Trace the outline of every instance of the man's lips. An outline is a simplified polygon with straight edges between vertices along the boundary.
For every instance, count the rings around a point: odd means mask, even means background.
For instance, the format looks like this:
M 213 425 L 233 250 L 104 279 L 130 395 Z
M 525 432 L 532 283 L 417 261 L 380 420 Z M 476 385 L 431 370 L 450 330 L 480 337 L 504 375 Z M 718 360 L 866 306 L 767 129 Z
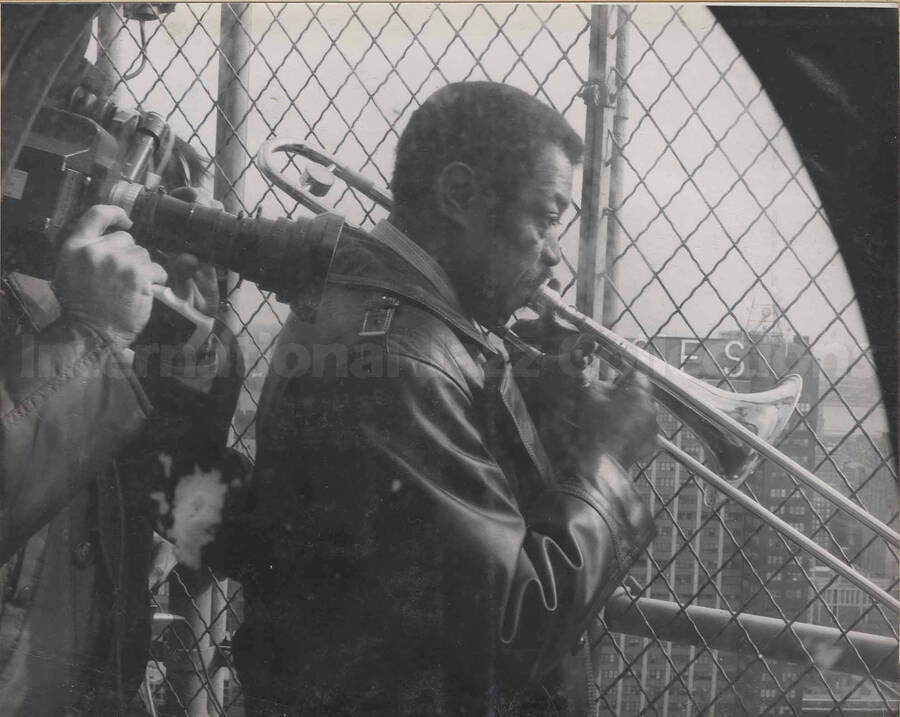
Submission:
M 520 281 L 516 291 L 513 295 L 516 306 L 512 307 L 512 311 L 529 306 L 531 301 L 538 289 L 550 281 L 553 274 L 543 274 L 538 277 L 533 279 Z

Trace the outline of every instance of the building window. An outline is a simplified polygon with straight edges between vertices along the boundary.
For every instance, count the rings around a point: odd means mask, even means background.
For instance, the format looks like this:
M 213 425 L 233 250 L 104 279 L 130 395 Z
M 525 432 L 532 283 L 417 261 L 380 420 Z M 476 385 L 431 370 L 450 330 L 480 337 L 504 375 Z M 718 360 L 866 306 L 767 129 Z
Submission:
M 657 474 L 655 481 L 656 488 L 674 489 L 675 485 L 675 480 L 674 476 L 670 476 L 662 475 Z

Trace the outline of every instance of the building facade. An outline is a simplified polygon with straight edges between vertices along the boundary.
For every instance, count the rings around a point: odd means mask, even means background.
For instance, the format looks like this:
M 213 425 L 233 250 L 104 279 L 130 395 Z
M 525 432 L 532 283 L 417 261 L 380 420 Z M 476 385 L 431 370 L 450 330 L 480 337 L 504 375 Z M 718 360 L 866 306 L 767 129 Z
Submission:
M 636 483 L 656 516 L 659 533 L 648 554 L 630 571 L 635 590 L 648 597 L 790 620 L 804 619 L 810 599 L 810 560 L 757 519 L 729 502 L 664 453 L 647 466 Z M 594 653 L 601 667 L 601 705 L 607 714 L 657 714 L 667 717 L 682 717 L 701 714 L 716 717 L 798 714 L 804 699 L 801 668 L 780 663 L 777 671 L 745 650 L 729 652 L 668 643 L 612 633 Z M 796 372 L 803 380 L 803 392 L 779 448 L 804 466 L 812 468 L 815 458 L 814 432 L 818 422 L 819 372 L 804 343 L 779 336 L 751 337 L 737 335 L 707 339 L 657 338 L 648 349 L 691 375 L 738 394 L 771 390 L 777 377 Z M 748 480 L 748 490 L 765 506 L 806 534 L 811 530 L 810 506 L 780 469 L 763 461 Z M 672 415 L 662 411 L 660 419 L 661 429 L 686 452 L 716 468 L 704 445 Z

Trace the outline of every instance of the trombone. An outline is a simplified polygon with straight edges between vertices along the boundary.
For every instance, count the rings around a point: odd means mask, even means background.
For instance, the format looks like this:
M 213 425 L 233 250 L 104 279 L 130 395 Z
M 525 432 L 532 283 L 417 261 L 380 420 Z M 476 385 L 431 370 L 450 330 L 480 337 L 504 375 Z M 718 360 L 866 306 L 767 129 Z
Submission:
M 707 447 L 726 477 L 721 476 L 663 436 L 658 436 L 658 446 L 688 469 L 883 605 L 900 613 L 900 601 L 743 492 L 738 487 L 754 470 L 763 456 L 883 538 L 896 549 L 900 547 L 900 535 L 772 445 L 781 436 L 799 399 L 803 381 L 796 375 L 788 375 L 771 390 L 752 394 L 737 394 L 714 387 L 666 363 L 652 354 L 637 347 L 564 302 L 558 293 L 544 285 L 532 298 L 531 307 L 539 311 L 549 310 L 595 340 L 600 355 L 617 370 L 637 369 L 647 376 L 653 388 L 654 397 L 687 425 Z M 390 192 L 359 173 L 341 164 L 331 155 L 301 140 L 274 138 L 261 145 L 256 161 L 264 176 L 298 202 L 315 213 L 331 211 L 331 207 L 317 200 L 328 192 L 335 176 L 389 211 L 394 206 Z M 288 179 L 276 165 L 276 154 L 299 155 L 313 161 L 302 169 L 300 183 Z M 542 354 L 509 331 L 503 331 L 503 337 L 532 356 Z

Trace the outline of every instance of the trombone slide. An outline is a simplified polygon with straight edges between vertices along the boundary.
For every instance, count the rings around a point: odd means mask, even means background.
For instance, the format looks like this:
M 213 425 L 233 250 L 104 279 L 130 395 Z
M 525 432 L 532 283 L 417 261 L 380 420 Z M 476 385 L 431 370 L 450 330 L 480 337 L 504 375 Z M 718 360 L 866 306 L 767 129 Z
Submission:
M 848 565 L 844 563 L 811 539 L 777 516 L 732 484 L 698 461 L 666 438 L 659 436 L 658 441 L 659 445 L 674 458 L 685 465 L 693 472 L 711 484 L 745 509 L 761 519 L 787 538 L 868 594 L 875 600 L 900 613 L 900 601 Z
M 895 549 L 900 548 L 900 535 L 788 456 L 776 449 L 746 426 L 689 391 L 682 381 L 674 380 L 671 376 L 684 376 L 682 372 L 632 344 L 565 303 L 557 292 L 545 286 L 538 289 L 532 303 L 537 308 L 547 307 L 598 341 L 601 350 L 617 368 L 630 364 L 647 375 L 653 386 L 671 397 L 673 401 L 689 408 L 710 423 L 737 437 L 759 453 L 779 466 L 890 543 Z

